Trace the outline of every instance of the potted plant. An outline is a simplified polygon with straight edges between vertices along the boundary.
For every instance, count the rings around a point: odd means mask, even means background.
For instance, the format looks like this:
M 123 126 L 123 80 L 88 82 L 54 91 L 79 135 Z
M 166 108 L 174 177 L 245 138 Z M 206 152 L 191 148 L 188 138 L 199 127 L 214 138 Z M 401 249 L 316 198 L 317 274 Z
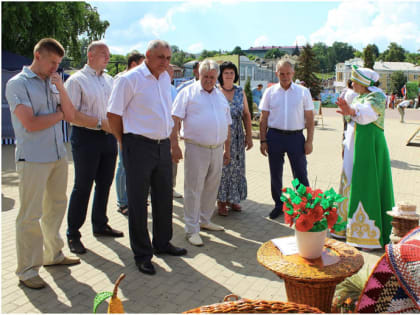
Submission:
M 285 217 L 285 223 L 295 227 L 295 232 L 298 249 L 301 256 L 305 258 L 312 259 L 318 258 L 321 256 L 326 236 L 327 230 L 334 231 L 343 231 L 346 227 L 346 222 L 337 214 L 337 205 L 346 198 L 336 193 L 333 188 L 324 192 L 318 188 L 314 190 L 300 183 L 297 178 L 292 181 L 293 188 L 283 188 L 283 192 L 281 198 L 283 202 L 283 210 Z

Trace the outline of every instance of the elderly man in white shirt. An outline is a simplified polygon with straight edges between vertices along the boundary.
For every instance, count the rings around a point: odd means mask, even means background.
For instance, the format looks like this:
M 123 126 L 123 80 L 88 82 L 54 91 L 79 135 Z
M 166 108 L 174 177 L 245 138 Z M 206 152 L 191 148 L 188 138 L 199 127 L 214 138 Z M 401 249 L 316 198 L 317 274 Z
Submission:
M 69 77 L 65 85 L 70 98 L 76 110 L 75 118 L 72 122 L 72 129 L 71 140 L 75 174 L 75 181 L 68 208 L 68 224 L 67 233 L 68 245 L 72 253 L 84 254 L 86 250 L 80 239 L 81 235 L 80 230 L 85 220 L 90 196 L 93 183 L 95 182 L 95 191 L 92 206 L 92 228 L 95 236 L 122 237 L 123 233 L 110 227 L 106 213 L 110 188 L 113 180 L 117 153 L 117 143 L 109 128 L 108 121 L 106 117 L 106 110 L 113 83 L 113 78 L 104 72 L 109 60 L 110 53 L 108 47 L 102 41 L 91 42 L 87 49 L 88 61 L 84 68 Z
M 112 130 L 118 141 L 122 145 L 123 161 L 126 172 L 126 182 L 128 202 L 128 209 L 130 242 L 136 264 L 140 272 L 151 275 L 155 274 L 155 269 L 151 261 L 153 254 L 167 254 L 175 256 L 185 255 L 187 251 L 182 248 L 175 247 L 170 242 L 172 235 L 172 213 L 173 209 L 172 192 L 172 163 L 169 137 L 172 131 L 173 123 L 171 116 L 171 110 L 172 106 L 170 80 L 167 70 L 171 57 L 171 49 L 167 42 L 160 40 L 154 40 L 149 43 L 146 53 L 146 59 L 141 65 L 121 76 L 116 83 L 112 91 L 108 108 L 108 116 Z M 153 219 L 153 242 L 150 241 L 147 225 L 147 197 L 150 187 Z
M 206 60 L 200 63 L 199 74 L 199 81 L 184 88 L 178 94 L 173 105 L 172 113 L 175 124 L 171 137 L 171 141 L 173 161 L 177 164 L 182 157 L 182 153 L 179 146 L 177 133 L 182 120 L 183 124 L 181 134 L 185 139 L 184 186 L 184 208 L 185 228 L 187 235 L 187 239 L 192 245 L 201 246 L 203 242 L 199 234 L 200 228 L 215 231 L 225 230 L 222 226 L 212 223 L 211 218 L 215 209 L 215 204 L 221 177 L 223 164 L 228 164 L 230 160 L 230 130 L 229 125 L 232 123 L 229 106 L 223 94 L 219 89 L 214 87 L 219 74 L 219 66 L 214 60 Z
M 314 106 L 310 92 L 307 88 L 292 82 L 294 72 L 293 65 L 289 62 L 281 59 L 277 64 L 276 69 L 276 73 L 279 79 L 279 84 L 274 85 L 267 89 L 262 98 L 259 107 L 262 112 L 260 123 L 260 151 L 266 157 L 268 153 L 270 172 L 272 197 L 275 203 L 275 207 L 269 215 L 271 219 L 277 218 L 282 212 L 283 203 L 280 199 L 282 192 L 282 181 L 284 158 L 284 154 L 287 153 L 293 173 L 293 177 L 298 179 L 304 186 L 309 186 L 307 175 L 307 164 L 306 155 L 311 153 L 313 148 L 312 145 L 314 129 L 314 119 L 313 110 Z M 306 141 L 302 131 L 307 127 L 307 134 Z

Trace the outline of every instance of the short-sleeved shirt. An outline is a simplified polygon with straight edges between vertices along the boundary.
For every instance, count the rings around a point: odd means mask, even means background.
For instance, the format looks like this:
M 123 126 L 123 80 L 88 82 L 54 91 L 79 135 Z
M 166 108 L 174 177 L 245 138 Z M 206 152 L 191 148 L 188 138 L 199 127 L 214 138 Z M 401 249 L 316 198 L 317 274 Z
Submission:
M 102 119 L 106 119 L 107 107 L 113 84 L 113 78 L 109 75 L 103 72 L 99 75 L 97 75 L 96 71 L 86 64 L 83 68 L 74 74 L 66 81 L 65 86 L 68 94 L 75 108 L 79 111 L 89 116 Z
M 177 92 L 179 92 L 184 88 L 198 81 L 198 80 L 195 79 L 197 78 L 193 78 L 193 79 L 186 81 L 182 83 L 176 88 L 177 90 Z
M 268 121 L 268 127 L 283 130 L 300 130 L 304 129 L 305 125 L 304 111 L 312 111 L 314 107 L 311 95 L 308 89 L 300 85 L 293 83 L 291 83 L 290 87 L 286 90 L 281 87 L 280 83 L 279 83 L 267 88 L 261 100 L 259 107 L 260 110 L 269 112 Z
M 257 88 L 256 88 L 252 90 L 253 102 L 257 104 L 258 105 L 259 105 L 262 95 L 262 91 Z
M 50 127 L 43 130 L 31 132 L 27 131 L 14 113 L 16 107 L 20 104 L 31 107 L 35 116 L 51 114 L 56 112 L 59 99 L 57 92 L 52 86 L 49 79 L 44 80 L 39 77 L 25 65 L 22 71 L 8 81 L 6 88 L 6 98 L 10 107 L 12 124 L 15 133 L 16 141 L 16 150 L 15 157 L 16 161 L 20 160 L 24 160 L 28 162 L 54 162 L 66 156 L 66 151 L 63 139 L 63 134 L 61 121 Z
M 219 89 L 215 88 L 209 93 L 203 89 L 200 80 L 181 90 L 175 99 L 172 111 L 172 115 L 183 119 L 183 126 L 181 130 L 181 136 L 200 144 L 207 145 L 217 145 L 223 143 L 227 138 L 229 126 L 232 122 L 229 105 L 224 95 Z
M 121 116 L 123 121 L 123 132 L 141 135 L 156 140 L 169 138 L 174 124 L 171 115 L 172 102 L 170 77 L 166 71 L 160 74 L 158 79 L 152 74 L 147 66 L 146 61 L 141 64 L 120 77 L 115 83 L 110 98 L 108 108 L 108 112 Z

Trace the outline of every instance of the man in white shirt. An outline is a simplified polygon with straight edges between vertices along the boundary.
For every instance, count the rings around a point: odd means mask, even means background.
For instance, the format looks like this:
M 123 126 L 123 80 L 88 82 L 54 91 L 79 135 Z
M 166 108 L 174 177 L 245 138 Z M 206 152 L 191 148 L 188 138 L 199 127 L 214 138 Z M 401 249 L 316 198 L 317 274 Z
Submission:
M 155 274 L 155 269 L 151 261 L 153 254 L 167 254 L 175 256 L 185 255 L 187 251 L 182 248 L 175 247 L 170 242 L 172 235 L 172 163 L 169 137 L 172 131 L 173 123 L 171 116 L 172 103 L 171 98 L 170 78 L 166 71 L 171 58 L 171 49 L 167 42 L 159 40 L 153 40 L 148 45 L 145 61 L 139 66 L 121 76 L 115 84 L 111 95 L 107 114 L 114 134 L 118 141 L 122 145 L 124 166 L 126 171 L 126 181 L 129 211 L 128 210 L 130 241 L 131 247 L 134 253 L 134 258 L 139 271 L 151 275 Z M 153 242 L 150 241 L 147 225 L 147 196 L 150 188 L 153 220 Z
M 401 119 L 400 120 L 401 123 L 404 123 L 405 109 L 406 108 L 410 105 L 414 103 L 414 101 L 412 100 L 407 100 L 405 97 L 404 100 L 399 103 L 398 103 L 397 107 L 400 114 Z
M 109 60 L 109 48 L 102 42 L 97 41 L 91 43 L 87 49 L 88 61 L 84 68 L 72 75 L 66 82 L 65 86 L 77 113 L 72 121 L 72 127 L 71 140 L 75 174 L 75 181 L 68 208 L 68 225 L 67 232 L 68 244 L 71 252 L 83 254 L 86 250 L 80 239 L 81 235 L 79 230 L 85 221 L 89 199 L 93 183 L 95 182 L 95 191 L 92 206 L 92 228 L 95 236 L 123 237 L 123 233 L 110 227 L 106 213 L 110 188 L 113 180 L 117 151 L 117 142 L 111 133 L 106 115 L 106 109 L 113 82 L 113 78 L 104 72 Z
M 171 136 L 173 163 L 178 163 L 183 156 L 178 143 L 177 131 L 182 120 L 183 126 L 181 133 L 185 140 L 184 185 L 184 208 L 185 228 L 187 235 L 187 240 L 192 244 L 197 246 L 204 245 L 199 234 L 200 228 L 216 231 L 225 230 L 222 226 L 215 224 L 210 221 L 213 214 L 222 172 L 223 164 L 228 164 L 230 159 L 230 126 L 232 122 L 229 106 L 223 94 L 219 89 L 214 87 L 219 74 L 219 66 L 214 60 L 205 60 L 200 65 L 199 71 L 200 75 L 199 80 L 181 90 L 174 101 L 172 112 L 175 125 Z
M 282 192 L 282 181 L 284 158 L 284 154 L 287 153 L 293 173 L 293 177 L 298 179 L 304 186 L 309 186 L 307 175 L 307 164 L 306 155 L 311 153 L 313 148 L 312 145 L 314 129 L 314 123 L 313 104 L 311 95 L 308 89 L 292 82 L 294 72 L 293 65 L 289 62 L 281 59 L 277 64 L 276 69 L 276 73 L 279 79 L 279 84 L 274 85 L 266 90 L 261 100 L 259 108 L 262 112 L 260 123 L 260 140 L 261 144 L 260 149 L 261 153 L 269 158 L 272 197 L 275 203 L 275 207 L 269 215 L 271 219 L 277 218 L 282 212 L 283 203 L 280 199 Z M 306 141 L 302 131 L 305 127 L 307 131 Z

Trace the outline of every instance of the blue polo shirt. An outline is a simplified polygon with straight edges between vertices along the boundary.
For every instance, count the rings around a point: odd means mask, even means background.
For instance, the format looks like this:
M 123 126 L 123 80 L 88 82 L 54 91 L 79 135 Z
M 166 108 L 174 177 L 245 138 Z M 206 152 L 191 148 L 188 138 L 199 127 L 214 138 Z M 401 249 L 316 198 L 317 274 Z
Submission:
M 58 95 L 52 91 L 49 78 L 44 81 L 40 78 L 25 65 L 21 72 L 9 80 L 6 86 L 6 98 L 10 107 L 12 124 L 16 138 L 16 150 L 15 157 L 16 161 L 20 160 L 24 160 L 28 162 L 53 162 L 67 156 L 63 138 L 62 126 L 61 121 L 46 129 L 38 131 L 32 132 L 27 131 L 14 113 L 17 105 L 21 104 L 32 108 L 35 116 L 45 115 L 55 113 L 57 108 L 57 104 L 59 101 Z

